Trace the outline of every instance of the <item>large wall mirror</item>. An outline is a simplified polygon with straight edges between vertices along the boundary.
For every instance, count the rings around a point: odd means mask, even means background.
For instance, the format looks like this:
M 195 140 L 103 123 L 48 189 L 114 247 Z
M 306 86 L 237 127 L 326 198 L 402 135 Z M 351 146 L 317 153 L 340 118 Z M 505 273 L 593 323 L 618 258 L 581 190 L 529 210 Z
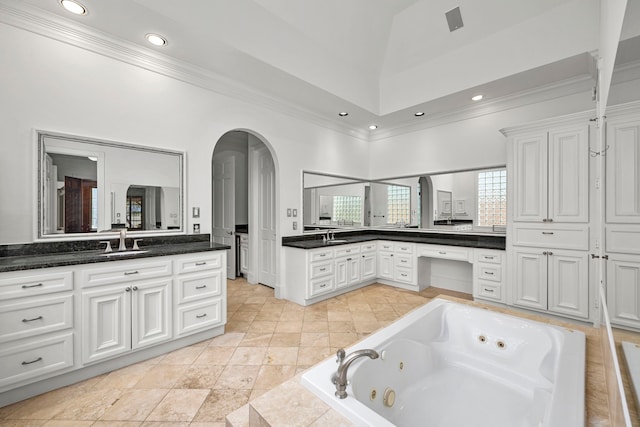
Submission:
M 454 231 L 504 232 L 506 224 L 506 168 L 502 166 L 481 169 L 416 175 L 407 177 L 382 179 L 374 181 L 305 171 L 303 175 L 303 222 L 306 232 L 318 229 L 352 227 L 395 227 L 429 229 L 447 229 Z
M 45 132 L 38 132 L 38 206 L 37 227 L 39 239 L 74 237 L 90 237 L 99 232 L 116 230 L 124 228 L 133 232 L 183 233 L 184 154 L 180 152 Z

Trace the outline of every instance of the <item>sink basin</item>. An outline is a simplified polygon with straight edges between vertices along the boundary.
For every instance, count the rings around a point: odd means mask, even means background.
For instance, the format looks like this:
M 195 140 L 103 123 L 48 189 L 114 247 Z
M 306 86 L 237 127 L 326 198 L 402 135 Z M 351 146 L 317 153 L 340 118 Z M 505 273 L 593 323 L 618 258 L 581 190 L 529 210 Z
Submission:
M 348 241 L 346 240 L 337 239 L 333 240 L 329 240 L 325 242 L 328 244 L 332 244 L 345 243 Z
M 148 252 L 147 250 L 140 250 L 132 251 L 134 250 L 130 251 L 122 251 L 106 253 L 101 254 L 100 256 L 109 257 L 115 257 L 132 255 L 136 255 Z

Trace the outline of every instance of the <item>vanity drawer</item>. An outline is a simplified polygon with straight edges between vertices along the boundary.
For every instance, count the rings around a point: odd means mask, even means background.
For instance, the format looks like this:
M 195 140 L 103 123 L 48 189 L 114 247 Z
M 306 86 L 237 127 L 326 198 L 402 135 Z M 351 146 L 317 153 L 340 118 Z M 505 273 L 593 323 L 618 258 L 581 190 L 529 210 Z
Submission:
M 222 268 L 222 253 L 214 253 L 209 253 L 207 256 L 191 257 L 184 259 L 180 259 L 176 261 L 178 274 L 194 272 L 219 268 Z
M 394 243 L 388 242 L 378 242 L 378 251 L 387 252 L 392 252 L 395 250 L 395 246 Z
M 63 335 L 41 338 L 12 347 L 0 352 L 0 387 L 2 387 L 68 368 L 73 367 L 73 333 L 68 333 Z
M 333 259 L 333 250 L 324 250 L 320 251 L 315 251 L 310 253 L 311 262 L 323 261 L 331 259 Z
M 59 271 L 61 272 L 43 274 L 25 273 L 4 273 L 0 275 L 0 299 L 7 299 L 24 297 L 65 291 L 69 291 L 73 289 L 73 275 L 72 271 Z
M 488 251 L 479 250 L 478 253 L 477 257 L 479 262 L 501 264 L 502 262 L 502 258 L 503 254 L 494 252 Z
M 478 263 L 478 277 L 482 279 L 498 282 L 502 282 L 501 274 L 502 270 L 500 266 L 488 265 L 482 263 Z
M 221 298 L 217 298 L 206 301 L 187 305 L 179 307 L 177 313 L 176 336 L 185 335 L 202 330 L 222 325 L 226 322 L 223 318 L 223 302 Z
M 606 226 L 605 233 L 606 251 L 611 252 L 633 254 L 640 254 L 640 227 L 634 226 L 626 225 L 622 227 L 612 226 Z
M 125 261 L 117 261 L 114 266 L 84 270 L 81 273 L 81 287 L 85 288 L 115 283 L 136 281 L 151 278 L 167 276 L 172 274 L 172 266 L 170 261 L 165 261 L 142 263 L 129 263 Z
M 498 301 L 502 301 L 501 289 L 502 289 L 501 285 L 495 282 L 490 282 L 482 280 L 478 280 L 478 296 L 484 298 Z
M 394 256 L 395 262 L 395 266 L 398 267 L 405 267 L 409 268 L 413 266 L 413 256 L 411 255 L 405 255 L 399 254 Z
M 19 300 L 15 303 L 0 305 L 0 342 L 24 338 L 45 333 L 71 328 L 73 324 L 73 295 L 58 297 L 50 297 L 38 299 L 30 298 L 26 300 Z
M 395 244 L 395 252 L 398 253 L 409 254 L 413 254 L 414 252 L 414 245 L 412 244 L 402 243 L 399 243 Z
M 589 231 L 588 227 L 577 227 L 559 226 L 555 225 L 552 227 L 516 227 L 514 230 L 514 245 L 520 245 L 547 248 L 558 248 L 582 250 L 588 250 L 589 246 Z
M 222 271 L 216 271 L 200 274 L 194 274 L 179 278 L 177 281 L 177 293 L 178 291 L 177 303 L 181 304 L 193 301 L 220 295 L 222 292 Z
M 310 278 L 312 279 L 328 275 L 332 275 L 334 270 L 333 267 L 333 261 L 327 261 L 329 262 L 316 263 L 311 265 Z
M 334 276 L 327 277 L 318 279 L 310 281 L 310 293 L 309 297 L 313 297 L 334 290 L 335 287 Z
M 371 242 L 373 243 L 369 243 L 363 244 L 361 246 L 361 251 L 362 253 L 369 252 L 374 252 L 377 250 L 377 246 L 375 242 Z
M 414 280 L 413 268 L 396 267 L 395 269 L 394 280 L 398 282 L 413 284 Z
M 420 250 L 418 255 L 424 257 L 446 259 L 452 260 L 469 261 L 469 250 L 457 248 L 453 248 L 446 246 L 440 247 L 427 247 Z
M 360 253 L 360 246 L 358 245 L 349 245 L 351 246 L 346 246 L 342 248 L 336 248 L 335 252 L 335 256 L 336 258 L 343 257 Z

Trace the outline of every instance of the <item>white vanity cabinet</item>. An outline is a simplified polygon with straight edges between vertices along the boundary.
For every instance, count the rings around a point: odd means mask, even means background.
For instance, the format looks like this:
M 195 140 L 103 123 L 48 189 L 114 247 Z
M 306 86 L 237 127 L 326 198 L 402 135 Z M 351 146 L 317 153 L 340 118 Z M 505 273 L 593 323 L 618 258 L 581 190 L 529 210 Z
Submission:
M 376 242 L 369 242 L 361 245 L 361 280 L 364 281 L 374 280 L 377 276 L 377 247 Z
M 241 274 L 245 277 L 247 277 L 249 273 L 249 235 L 246 233 L 238 233 L 240 237 L 240 270 Z
M 506 282 L 509 288 L 503 301 L 513 305 L 581 319 L 589 319 L 589 250 L 590 246 L 589 163 L 590 159 L 589 142 L 590 133 L 589 116 L 584 113 L 502 131 L 509 137 L 507 163 L 509 184 L 508 189 L 509 217 L 507 239 L 507 267 L 509 278 Z
M 415 252 L 415 244 L 402 242 L 378 241 L 378 271 L 377 275 L 382 283 L 391 284 L 396 283 L 394 284 L 412 285 L 416 285 L 417 281 L 417 274 L 416 270 L 417 264 Z
M 346 245 L 336 248 L 335 253 L 335 286 L 337 289 L 351 286 L 360 282 L 361 280 L 361 249 L 359 244 L 355 244 L 353 245 Z
M 82 361 L 86 364 L 112 357 L 146 346 L 169 340 L 173 337 L 171 304 L 172 284 L 172 270 L 171 261 L 136 261 L 112 262 L 108 267 L 90 268 L 81 271 L 81 313 Z
M 21 272 L 9 272 L 0 274 L 0 392 L 21 384 L 37 379 L 50 377 L 69 370 L 75 366 L 74 351 L 74 294 L 73 272 L 65 267 L 45 270 L 33 270 Z
M 474 253 L 475 260 L 473 266 L 473 293 L 474 299 L 481 299 L 503 303 L 505 302 L 505 292 L 503 288 L 504 278 L 504 251 L 485 249 L 476 249 Z
M 629 328 L 640 329 L 640 178 L 640 104 L 636 103 L 632 108 L 613 109 L 608 113 L 606 143 L 608 147 L 605 159 L 606 175 L 605 248 L 608 258 L 606 262 L 607 274 L 607 305 L 612 324 Z
M 225 325 L 226 321 L 226 277 L 222 268 L 226 265 L 226 251 L 217 251 L 186 257 L 180 257 L 174 261 L 175 265 L 176 275 L 173 298 L 174 302 L 175 336 L 179 337 L 191 334 L 217 326 Z

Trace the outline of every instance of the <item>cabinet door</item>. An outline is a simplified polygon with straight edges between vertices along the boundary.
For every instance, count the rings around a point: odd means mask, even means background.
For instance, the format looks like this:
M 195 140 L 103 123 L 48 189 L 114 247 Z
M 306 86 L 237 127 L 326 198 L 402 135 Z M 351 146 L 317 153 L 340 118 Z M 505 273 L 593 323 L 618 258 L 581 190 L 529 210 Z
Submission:
M 378 273 L 378 277 L 382 279 L 394 280 L 394 258 L 392 253 L 380 253 L 378 256 L 378 261 L 377 265 Z
M 361 270 L 361 278 L 363 281 L 375 278 L 377 273 L 376 264 L 376 253 L 370 253 L 368 254 L 362 255 Z
M 338 288 L 346 286 L 349 284 L 348 263 L 347 258 L 340 258 L 335 261 L 335 287 Z
M 131 346 L 131 312 L 130 308 L 131 288 L 126 285 L 119 285 L 106 287 L 82 293 L 82 355 L 83 363 L 89 363 L 120 354 L 130 350 Z
M 588 318 L 589 285 L 588 274 L 588 253 L 573 251 L 563 251 L 553 250 L 548 254 L 549 306 L 549 311 L 585 318 Z
M 548 196 L 548 217 L 555 222 L 567 223 L 588 222 L 588 207 L 589 197 L 588 193 L 589 175 L 589 130 L 587 125 L 573 128 L 549 132 Z
M 540 222 L 547 217 L 547 132 L 538 133 L 514 138 L 514 165 L 515 169 L 514 182 L 514 221 Z
M 249 268 L 249 256 L 248 243 L 241 243 L 240 250 L 240 269 L 243 274 L 248 274 Z
M 607 306 L 612 323 L 635 328 L 640 328 L 640 257 L 610 256 L 607 265 Z
M 347 258 L 347 262 L 348 266 L 347 270 L 348 276 L 348 281 L 349 285 L 356 284 L 360 282 L 360 255 L 355 255 L 352 257 Z
M 517 248 L 514 252 L 514 258 L 515 260 L 513 282 L 515 286 L 514 305 L 545 310 L 547 309 L 547 255 L 543 254 L 543 250 L 534 250 Z
M 155 281 L 131 285 L 132 293 L 132 348 L 134 349 L 169 340 L 172 336 L 171 307 L 170 291 L 171 287 L 171 279 L 167 279 L 160 281 Z
M 606 153 L 606 221 L 610 223 L 640 223 L 640 119 L 621 122 L 611 122 L 607 124 L 607 143 L 609 147 Z

